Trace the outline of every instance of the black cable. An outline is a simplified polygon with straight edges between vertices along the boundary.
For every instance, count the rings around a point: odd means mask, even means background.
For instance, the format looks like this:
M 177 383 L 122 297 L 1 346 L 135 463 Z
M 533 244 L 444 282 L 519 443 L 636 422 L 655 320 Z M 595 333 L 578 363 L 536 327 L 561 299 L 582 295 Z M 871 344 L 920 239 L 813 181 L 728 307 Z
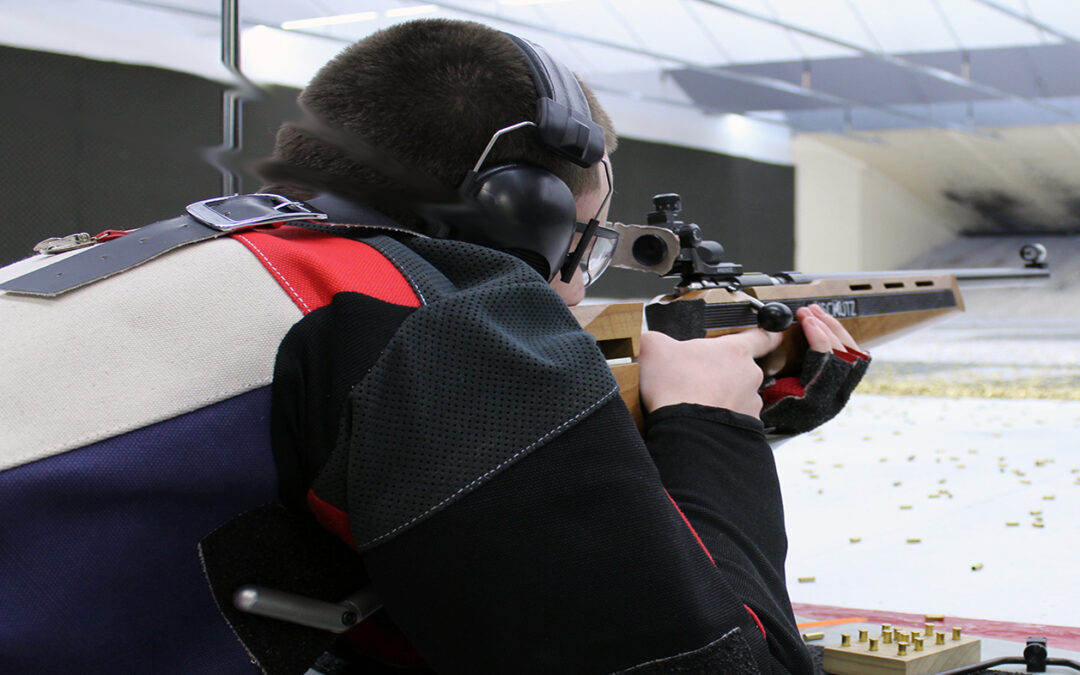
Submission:
M 932 675 L 964 675 L 977 672 L 988 669 L 995 666 L 1008 664 L 1027 665 L 1027 661 L 1021 657 L 1001 657 L 974 664 L 936 673 Z M 1045 661 L 1047 665 L 1057 665 L 1069 667 L 1074 669 L 1080 671 L 1080 663 L 1069 659 L 1059 658 L 1049 658 Z

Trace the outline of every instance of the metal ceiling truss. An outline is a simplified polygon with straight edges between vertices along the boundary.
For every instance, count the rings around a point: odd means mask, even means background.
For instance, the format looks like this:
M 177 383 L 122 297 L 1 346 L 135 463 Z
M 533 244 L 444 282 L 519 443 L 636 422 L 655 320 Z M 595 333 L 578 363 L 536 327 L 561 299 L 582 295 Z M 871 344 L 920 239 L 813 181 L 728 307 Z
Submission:
M 946 70 L 914 62 L 899 56 L 880 51 L 875 51 L 853 43 L 778 19 L 744 9 L 719 0 L 694 0 L 697 2 L 797 33 L 853 51 L 867 57 L 919 74 L 996 98 L 1015 101 L 1040 109 L 1058 114 L 1071 120 L 1076 118 L 1069 111 L 1029 98 L 974 81 Z M 975 0 L 989 6 L 993 4 L 982 0 Z
M 596 37 L 592 35 L 572 32 L 442 0 L 428 0 L 427 3 L 460 13 L 513 25 L 571 40 L 581 41 L 603 47 L 626 52 L 679 65 L 689 70 L 713 77 L 738 81 L 824 102 L 842 108 L 862 108 L 887 114 L 913 121 L 925 126 L 963 132 L 979 136 L 996 138 L 996 135 L 985 132 L 971 125 L 943 121 L 909 112 L 892 106 L 872 104 L 801 86 L 783 79 L 706 66 L 678 56 L 654 51 L 643 47 L 637 47 Z M 836 132 L 845 135 L 853 135 L 846 131 Z
M 1080 45 L 1080 40 L 1030 16 L 1023 14 L 992 0 L 972 0 L 978 3 L 995 10 L 1062 40 L 1064 42 L 1075 45 Z
M 998 136 L 978 129 L 974 124 L 943 121 L 890 105 L 875 104 L 829 93 L 779 78 L 708 66 L 682 57 L 605 39 L 592 35 L 568 31 L 444 0 L 427 0 L 429 4 L 463 14 L 500 22 L 552 35 L 670 63 L 707 76 L 736 81 L 819 101 L 843 109 L 861 108 L 887 114 L 926 126 L 994 138 Z M 1017 95 L 973 81 L 955 73 L 910 61 L 901 57 L 870 49 L 809 29 L 733 6 L 720 0 L 691 0 L 832 44 L 904 69 L 996 98 L 1016 101 L 1074 119 L 1069 112 L 1027 97 Z M 1003 7 L 990 0 L 973 0 L 1004 13 L 1068 42 L 1080 44 L 1077 40 L 1043 23 Z M 174 11 L 220 21 L 219 15 L 191 8 L 178 7 L 154 0 L 118 0 L 125 3 Z M 736 110 L 725 110 L 694 104 L 697 108 L 709 113 L 731 113 L 771 122 L 775 121 Z M 297 30 L 293 32 L 345 43 L 353 41 L 312 31 Z M 645 97 L 637 92 L 604 87 L 612 93 L 658 101 L 662 97 Z M 872 142 L 876 140 L 844 129 L 832 132 Z M 796 124 L 784 123 L 795 131 L 805 131 Z M 249 19 L 242 24 L 259 25 L 266 23 Z M 668 103 L 680 104 L 670 99 L 661 99 Z

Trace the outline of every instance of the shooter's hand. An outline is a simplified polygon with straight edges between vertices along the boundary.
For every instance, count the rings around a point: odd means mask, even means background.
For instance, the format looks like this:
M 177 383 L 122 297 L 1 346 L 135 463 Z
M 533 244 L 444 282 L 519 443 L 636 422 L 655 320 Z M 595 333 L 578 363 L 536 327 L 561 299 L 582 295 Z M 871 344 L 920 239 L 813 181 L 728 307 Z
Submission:
M 855 341 L 841 323 L 816 305 L 799 309 L 796 314 L 810 348 L 807 354 L 798 377 L 786 377 L 766 382 L 760 393 L 764 403 L 760 418 L 767 427 L 781 433 L 798 433 L 811 430 L 831 419 L 840 411 L 863 376 L 870 361 L 870 355 L 860 351 Z
M 658 332 L 647 331 L 642 334 L 639 362 L 639 378 L 640 396 L 646 410 L 650 412 L 664 406 L 680 403 L 693 403 L 722 408 L 757 417 L 761 412 L 762 400 L 758 393 L 765 375 L 755 360 L 779 347 L 782 335 L 753 328 L 743 332 L 719 337 L 678 341 Z

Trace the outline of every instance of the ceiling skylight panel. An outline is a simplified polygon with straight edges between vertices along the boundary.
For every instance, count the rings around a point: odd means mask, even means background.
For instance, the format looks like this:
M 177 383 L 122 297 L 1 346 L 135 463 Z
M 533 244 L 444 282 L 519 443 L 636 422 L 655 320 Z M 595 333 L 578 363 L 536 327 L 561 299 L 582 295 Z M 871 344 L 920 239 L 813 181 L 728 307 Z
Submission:
M 713 38 L 735 63 L 797 60 L 802 58 L 783 31 L 777 27 L 702 3 L 698 0 L 687 0 L 688 9 L 699 18 L 701 29 L 709 31 Z M 766 10 L 757 2 L 754 7 L 747 7 L 750 3 L 742 2 L 733 4 L 739 4 L 758 14 Z M 719 61 L 716 65 L 725 65 Z
M 589 35 L 604 41 L 610 41 L 631 46 L 638 46 L 635 35 L 628 30 L 617 14 L 622 8 L 623 2 L 608 3 L 603 0 L 565 0 L 561 2 L 553 2 L 528 6 L 531 11 L 533 22 L 543 24 L 559 30 L 581 35 Z M 509 8 L 504 6 L 501 13 L 506 13 Z M 632 2 L 624 4 L 635 5 L 639 3 Z
M 1040 44 L 1044 42 L 1035 28 L 981 3 L 972 1 L 964 2 L 941 0 L 943 12 L 954 27 L 963 46 L 968 49 Z
M 609 5 L 620 13 L 620 22 L 635 36 L 636 41 L 652 51 L 676 55 L 684 59 L 704 64 L 713 64 L 726 61 L 726 57 L 710 35 L 703 31 L 696 18 L 686 6 L 686 2 L 675 0 L 609 0 Z
M 992 0 L 993 4 L 1001 6 L 1023 17 L 1029 18 L 1035 22 L 1049 28 L 1050 32 L 1037 30 L 1043 43 L 1048 44 L 1066 41 L 1070 38 L 1080 41 L 1080 5 L 1074 0 L 1026 0 L 1026 7 L 1021 0 Z M 1066 38 L 1058 37 L 1055 33 L 1066 36 Z M 1023 20 L 1014 18 L 1017 22 Z M 1014 6 L 1019 2 L 1020 6 Z
M 761 0 L 767 10 L 757 13 L 773 19 L 780 23 L 788 24 L 867 49 L 877 49 L 873 37 L 865 30 L 857 10 L 858 0 L 816 0 L 809 2 L 802 0 Z M 808 57 L 830 57 L 849 55 L 851 51 L 820 41 L 812 41 L 794 31 L 789 31 L 800 49 L 808 50 Z M 852 11 L 852 5 L 856 6 L 856 11 Z
M 940 2 L 943 7 L 961 3 L 971 3 L 975 0 L 907 0 L 900 2 L 893 0 L 856 0 L 857 8 L 885 52 L 890 54 L 930 51 L 945 51 L 957 49 L 957 43 L 933 2 Z

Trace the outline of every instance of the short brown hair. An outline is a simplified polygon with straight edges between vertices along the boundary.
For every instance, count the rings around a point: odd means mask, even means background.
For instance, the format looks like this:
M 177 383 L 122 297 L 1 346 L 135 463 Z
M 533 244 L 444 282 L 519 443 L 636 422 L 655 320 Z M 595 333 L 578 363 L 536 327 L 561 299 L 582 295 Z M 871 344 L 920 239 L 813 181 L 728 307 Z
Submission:
M 405 22 L 377 32 L 343 50 L 318 72 L 299 98 L 301 106 L 327 124 L 359 136 L 407 166 L 415 167 L 448 188 L 459 186 L 496 130 L 526 120 L 535 121 L 537 92 L 522 51 L 504 34 L 483 24 L 438 19 Z M 274 158 L 280 162 L 368 186 L 369 204 L 406 225 L 418 225 L 416 217 L 396 202 L 378 203 L 379 187 L 393 188 L 392 182 L 381 173 L 351 159 L 330 144 L 321 142 L 294 125 L 285 123 L 278 132 Z M 599 185 L 595 168 L 583 169 L 544 147 L 534 129 L 527 128 L 502 136 L 493 149 L 485 166 L 514 162 L 543 167 L 563 179 L 576 197 Z M 612 152 L 617 142 L 610 120 L 590 90 L 583 85 L 593 118 L 605 130 L 605 147 Z M 310 185 L 275 184 L 269 188 L 303 200 L 316 194 Z

